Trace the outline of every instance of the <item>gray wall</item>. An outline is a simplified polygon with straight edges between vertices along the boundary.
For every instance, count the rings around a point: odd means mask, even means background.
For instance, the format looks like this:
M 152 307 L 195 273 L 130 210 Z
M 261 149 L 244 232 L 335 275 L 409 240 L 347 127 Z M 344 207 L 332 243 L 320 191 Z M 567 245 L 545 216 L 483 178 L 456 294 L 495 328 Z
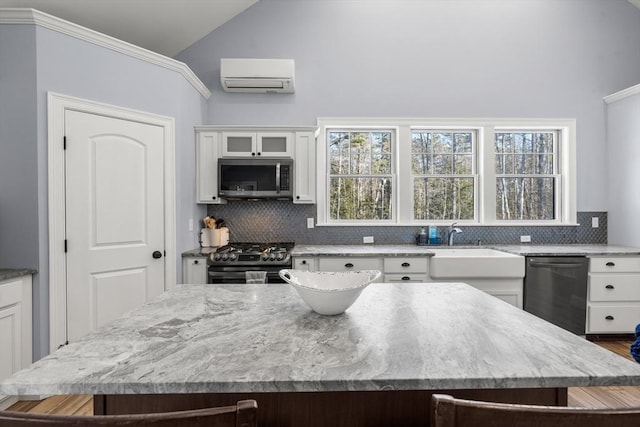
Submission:
M 176 126 L 176 203 L 177 257 L 169 262 L 176 262 L 179 277 L 181 273 L 180 253 L 197 245 L 195 234 L 187 232 L 188 219 L 204 216 L 204 208 L 195 204 L 195 178 L 193 168 L 195 162 L 194 125 L 203 123 L 206 100 L 178 73 L 48 29 L 31 25 L 0 25 L 0 63 L 2 139 L 0 143 L 0 156 L 2 160 L 0 204 L 0 264 L 4 267 L 34 267 L 39 272 L 34 281 L 34 356 L 38 358 L 48 353 L 49 312 L 48 235 L 48 209 L 47 92 L 51 91 L 99 102 L 174 117 Z M 13 166 L 6 170 L 4 164 Z
M 383 0 L 379 1 L 309 0 L 302 1 L 262 0 L 178 55 L 177 59 L 187 63 L 214 93 L 209 105 L 207 124 L 314 124 L 318 116 L 447 117 L 545 117 L 577 119 L 578 211 L 607 211 L 604 96 L 638 83 L 640 78 L 640 10 L 624 0 Z M 255 57 L 294 58 L 296 62 L 296 93 L 292 95 L 231 94 L 222 91 L 219 82 L 219 59 L 225 57 Z

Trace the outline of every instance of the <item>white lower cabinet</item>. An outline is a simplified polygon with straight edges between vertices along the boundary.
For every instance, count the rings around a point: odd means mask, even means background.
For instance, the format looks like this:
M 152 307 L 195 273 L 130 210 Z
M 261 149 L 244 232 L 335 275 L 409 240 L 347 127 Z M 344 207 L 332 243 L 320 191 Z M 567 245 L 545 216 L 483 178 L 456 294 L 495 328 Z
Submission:
M 207 284 L 207 257 L 183 257 L 183 283 L 192 284 Z
M 428 257 L 385 257 L 383 260 L 384 278 L 384 282 L 424 282 L 428 281 Z
M 318 261 L 318 271 L 349 271 L 372 270 L 382 270 L 382 259 L 375 257 L 320 257 Z
M 614 257 L 590 257 L 587 311 L 587 334 L 603 334 L 634 333 L 636 325 L 640 323 L 640 256 L 618 256 Z
M 0 281 L 0 381 L 10 376 L 19 370 L 28 367 L 32 362 L 32 279 L 31 274 L 19 277 Z M 17 399 L 0 395 L 0 409 L 12 404 Z
M 294 257 L 293 264 L 295 269 L 301 269 L 311 271 L 379 270 L 383 273 L 377 281 L 390 283 L 405 282 L 463 282 L 475 287 L 519 308 L 523 308 L 523 278 L 493 278 L 489 279 L 483 278 L 465 278 L 445 280 L 431 278 L 429 272 L 429 257 L 425 256 L 406 257 L 398 256 L 377 257 L 373 256 L 365 257 L 343 256 L 339 257 L 333 256 L 304 256 L 302 257 Z

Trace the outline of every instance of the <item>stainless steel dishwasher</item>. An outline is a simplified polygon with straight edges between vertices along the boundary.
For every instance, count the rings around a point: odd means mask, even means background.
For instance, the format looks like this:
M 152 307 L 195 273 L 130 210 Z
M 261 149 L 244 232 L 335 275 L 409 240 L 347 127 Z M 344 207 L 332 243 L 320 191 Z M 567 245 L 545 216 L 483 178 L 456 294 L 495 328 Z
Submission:
M 527 257 L 524 287 L 524 310 L 578 335 L 585 335 L 587 298 L 588 259 L 583 257 L 553 256 L 555 257 Z

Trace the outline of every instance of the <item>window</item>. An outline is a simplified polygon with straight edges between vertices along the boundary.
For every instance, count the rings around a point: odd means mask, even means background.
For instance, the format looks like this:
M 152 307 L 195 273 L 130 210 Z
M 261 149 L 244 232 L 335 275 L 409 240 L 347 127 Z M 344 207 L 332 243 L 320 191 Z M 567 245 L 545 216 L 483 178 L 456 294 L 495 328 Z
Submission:
M 496 220 L 552 220 L 556 218 L 556 151 L 557 132 L 551 131 L 508 131 L 510 132 L 495 132 L 496 198 Z
M 320 118 L 318 138 L 318 180 L 317 225 L 448 225 L 454 222 L 467 225 L 576 225 L 575 119 L 510 119 Z
M 413 183 L 413 219 L 418 220 L 473 220 L 475 216 L 475 155 L 474 151 L 475 141 L 475 132 L 467 131 L 440 131 L 414 130 L 412 134 L 411 149 L 411 156 Z
M 329 219 L 334 220 L 391 220 L 393 211 L 392 206 L 394 187 L 392 156 L 392 132 L 388 130 L 374 131 L 359 131 L 329 130 L 327 134 L 329 147 Z

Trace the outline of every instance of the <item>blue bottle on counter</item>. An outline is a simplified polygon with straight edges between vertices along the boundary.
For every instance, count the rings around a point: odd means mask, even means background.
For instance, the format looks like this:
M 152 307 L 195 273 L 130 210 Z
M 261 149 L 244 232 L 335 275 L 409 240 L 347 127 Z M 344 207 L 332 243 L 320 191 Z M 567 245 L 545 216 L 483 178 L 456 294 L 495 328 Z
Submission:
M 433 245 L 438 244 L 437 229 L 438 228 L 434 225 L 430 225 L 429 228 L 429 244 Z

